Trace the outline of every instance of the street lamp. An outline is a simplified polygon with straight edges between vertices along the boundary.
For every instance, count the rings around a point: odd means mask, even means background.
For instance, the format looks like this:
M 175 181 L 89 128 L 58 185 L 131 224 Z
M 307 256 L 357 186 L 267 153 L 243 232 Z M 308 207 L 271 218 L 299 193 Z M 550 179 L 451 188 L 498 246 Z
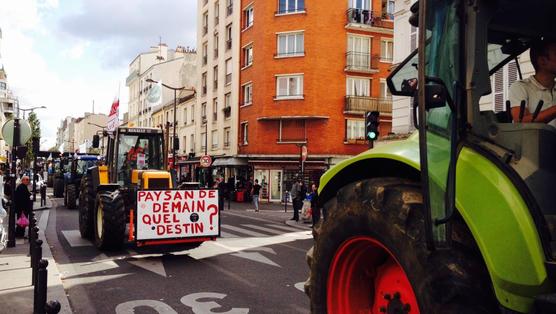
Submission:
M 176 145 L 174 145 L 174 143 L 176 136 L 176 127 L 177 121 L 176 123 L 177 103 L 177 91 L 179 90 L 188 91 L 192 91 L 194 96 L 196 92 L 194 88 L 179 87 L 179 88 L 174 87 L 161 83 L 161 85 L 165 87 L 174 91 L 174 105 L 173 126 L 172 147 L 173 163 L 173 167 L 175 166 L 176 162 Z M 149 78 L 146 82 L 158 84 L 158 81 L 153 80 Z
M 19 111 L 23 111 L 23 119 L 25 119 L 25 112 L 29 111 L 33 112 L 36 109 L 46 109 L 47 107 L 43 105 L 44 106 L 38 106 L 30 108 L 22 108 L 18 107 L 18 111 L 17 115 L 19 118 Z

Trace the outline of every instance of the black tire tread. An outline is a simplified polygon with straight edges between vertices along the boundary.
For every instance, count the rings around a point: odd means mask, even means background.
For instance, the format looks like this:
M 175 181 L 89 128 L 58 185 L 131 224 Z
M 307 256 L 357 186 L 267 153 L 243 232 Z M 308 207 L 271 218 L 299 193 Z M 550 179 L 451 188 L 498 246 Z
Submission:
M 75 184 L 68 184 L 66 187 L 66 207 L 69 209 L 76 209 L 77 207 L 77 188 Z
M 79 227 L 80 233 L 82 238 L 87 239 L 93 240 L 93 229 L 94 219 L 93 219 L 95 199 L 96 195 L 92 181 L 92 177 L 89 175 L 84 175 L 81 180 L 79 198 Z
M 99 236 L 96 226 L 96 218 L 97 220 L 96 210 L 94 215 L 95 223 L 94 227 L 95 239 L 95 243 L 96 247 L 102 250 L 118 250 L 123 246 L 125 238 L 126 214 L 124 201 L 118 190 L 114 191 L 101 191 L 97 194 L 96 205 L 96 209 L 102 204 L 104 210 L 103 215 L 103 234 Z

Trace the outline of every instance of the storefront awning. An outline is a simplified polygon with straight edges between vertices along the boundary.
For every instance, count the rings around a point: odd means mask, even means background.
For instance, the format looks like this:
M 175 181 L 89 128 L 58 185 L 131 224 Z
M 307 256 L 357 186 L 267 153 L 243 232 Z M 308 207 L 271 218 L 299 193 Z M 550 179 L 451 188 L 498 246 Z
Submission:
M 311 120 L 330 119 L 328 118 L 330 117 L 326 116 L 306 115 L 308 116 L 268 116 L 258 117 L 257 120 L 260 121 L 265 121 L 284 120 Z
M 230 157 L 228 158 L 219 158 L 214 161 L 212 165 L 213 166 L 247 166 L 248 164 L 247 160 L 244 158 Z

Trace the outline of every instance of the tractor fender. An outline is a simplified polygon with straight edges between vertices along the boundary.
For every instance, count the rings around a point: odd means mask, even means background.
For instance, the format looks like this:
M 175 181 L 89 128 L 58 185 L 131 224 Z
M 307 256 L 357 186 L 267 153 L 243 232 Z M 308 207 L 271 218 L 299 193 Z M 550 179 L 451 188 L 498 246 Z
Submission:
M 521 312 L 528 312 L 533 305 L 534 296 L 547 291 L 551 286 L 544 263 L 545 259 L 540 238 L 530 212 L 522 196 L 508 177 L 494 164 L 485 157 L 465 146 L 461 151 L 456 170 L 456 207 L 469 229 L 480 251 L 490 276 L 497 299 L 504 307 Z M 378 147 L 341 162 L 330 169 L 321 177 L 319 189 L 319 202 L 321 206 L 334 197 L 340 188 L 352 182 L 375 177 L 398 177 L 411 179 L 420 182 L 420 166 L 418 137 L 417 132 L 406 140 Z

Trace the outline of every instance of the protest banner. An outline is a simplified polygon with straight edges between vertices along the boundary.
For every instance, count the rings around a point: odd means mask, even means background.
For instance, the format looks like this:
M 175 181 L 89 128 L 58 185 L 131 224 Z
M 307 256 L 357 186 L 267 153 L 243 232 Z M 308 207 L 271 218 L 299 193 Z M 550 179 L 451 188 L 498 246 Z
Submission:
M 217 236 L 219 235 L 219 220 L 218 197 L 218 190 L 174 190 L 154 191 L 137 191 L 137 207 L 136 240 L 147 240 Z

